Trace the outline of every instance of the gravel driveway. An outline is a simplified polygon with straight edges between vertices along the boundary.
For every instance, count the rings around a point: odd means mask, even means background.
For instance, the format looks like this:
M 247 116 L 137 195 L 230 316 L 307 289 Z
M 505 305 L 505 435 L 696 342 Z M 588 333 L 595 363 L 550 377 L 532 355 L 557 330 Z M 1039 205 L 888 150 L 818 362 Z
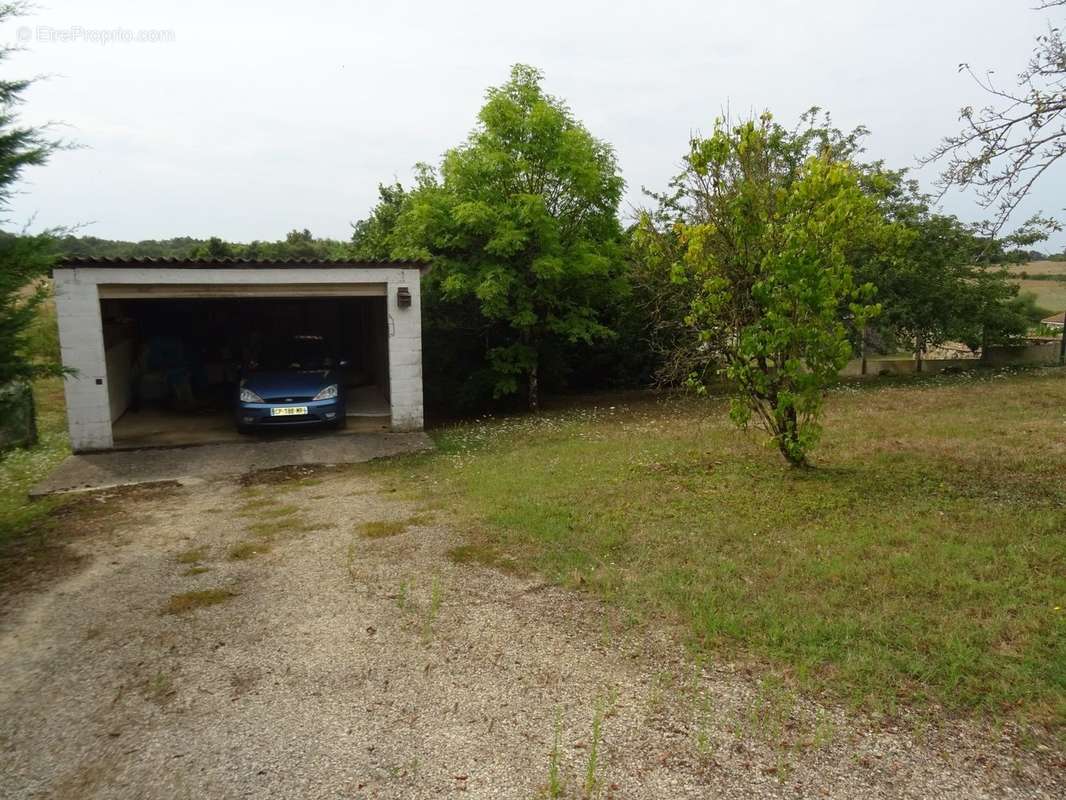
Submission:
M 400 501 L 355 469 L 266 472 L 250 478 L 88 496 L 59 520 L 67 556 L 61 570 L 7 587 L 0 625 L 0 796 L 7 798 L 413 798 L 451 796 L 494 798 L 575 797 L 627 798 L 876 797 L 1066 797 L 1061 757 L 1005 730 L 993 733 L 962 723 L 892 725 L 799 700 L 783 685 L 759 681 L 740 665 L 693 665 L 665 634 L 653 640 L 590 600 L 524 577 L 475 567 L 454 556 L 462 537 L 437 513 Z

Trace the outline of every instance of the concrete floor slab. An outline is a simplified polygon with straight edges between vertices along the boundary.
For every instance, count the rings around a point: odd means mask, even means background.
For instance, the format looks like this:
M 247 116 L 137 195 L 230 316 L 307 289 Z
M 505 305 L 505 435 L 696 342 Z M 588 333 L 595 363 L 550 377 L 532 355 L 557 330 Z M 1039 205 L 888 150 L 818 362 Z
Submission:
M 30 495 L 36 497 L 51 494 L 166 481 L 189 482 L 283 466 L 299 465 L 360 463 L 378 458 L 432 449 L 432 442 L 425 433 L 355 433 L 346 435 L 324 434 L 195 446 L 117 451 L 69 456 L 50 476 L 31 488 Z
M 138 449 L 152 447 L 171 447 L 249 441 L 249 435 L 238 433 L 230 412 L 216 411 L 178 413 L 159 409 L 146 409 L 135 412 L 127 412 L 113 426 L 114 449 Z M 346 427 L 343 431 L 332 432 L 333 436 L 354 433 L 376 433 L 390 430 L 391 418 L 386 416 L 351 416 L 346 421 Z M 264 432 L 258 435 L 263 437 L 284 436 L 300 432 L 290 428 L 288 433 L 283 430 Z M 316 433 L 325 431 L 311 427 L 304 431 Z

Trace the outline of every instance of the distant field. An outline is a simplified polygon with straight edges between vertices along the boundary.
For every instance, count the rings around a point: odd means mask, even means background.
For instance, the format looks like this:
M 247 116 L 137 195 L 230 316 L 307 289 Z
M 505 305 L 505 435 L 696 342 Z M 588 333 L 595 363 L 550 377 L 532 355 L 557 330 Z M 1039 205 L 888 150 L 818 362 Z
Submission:
M 1031 293 L 1036 295 L 1038 305 L 1052 312 L 1056 313 L 1066 309 L 1066 281 L 1038 280 L 1019 280 L 1019 284 L 1021 293 Z
M 1025 264 L 1015 265 L 1008 268 L 1008 271 L 1014 274 L 1026 273 L 1028 275 L 1054 275 L 1066 277 L 1066 261 L 1062 262 L 1054 261 L 1033 261 Z
M 1056 313 L 1066 309 L 1066 262 L 1048 261 L 1035 261 L 1009 267 L 1008 271 L 1013 275 L 1019 276 L 1018 284 L 1021 292 L 1035 295 L 1037 304 L 1052 313 Z

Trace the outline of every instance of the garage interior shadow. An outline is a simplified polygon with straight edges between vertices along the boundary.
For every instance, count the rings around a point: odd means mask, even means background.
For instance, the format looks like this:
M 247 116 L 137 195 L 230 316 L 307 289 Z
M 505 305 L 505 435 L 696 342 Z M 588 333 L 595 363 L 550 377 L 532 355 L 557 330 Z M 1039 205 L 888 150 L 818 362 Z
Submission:
M 115 448 L 185 445 L 249 440 L 236 429 L 234 409 L 241 373 L 267 341 L 302 335 L 321 335 L 336 363 L 347 362 L 339 371 L 347 393 L 347 429 L 331 434 L 390 430 L 387 327 L 385 297 L 139 299 L 101 300 L 111 417 Z M 321 435 L 317 428 L 278 429 L 254 437 Z

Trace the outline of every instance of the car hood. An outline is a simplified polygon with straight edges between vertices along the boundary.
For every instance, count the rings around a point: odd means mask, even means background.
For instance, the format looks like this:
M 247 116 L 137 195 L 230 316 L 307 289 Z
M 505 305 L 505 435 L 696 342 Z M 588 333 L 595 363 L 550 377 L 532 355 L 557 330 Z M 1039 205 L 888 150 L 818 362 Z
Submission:
M 242 385 L 266 400 L 284 399 L 290 397 L 296 399 L 306 399 L 314 396 L 325 387 L 338 381 L 333 370 L 282 370 L 254 372 L 245 376 Z

